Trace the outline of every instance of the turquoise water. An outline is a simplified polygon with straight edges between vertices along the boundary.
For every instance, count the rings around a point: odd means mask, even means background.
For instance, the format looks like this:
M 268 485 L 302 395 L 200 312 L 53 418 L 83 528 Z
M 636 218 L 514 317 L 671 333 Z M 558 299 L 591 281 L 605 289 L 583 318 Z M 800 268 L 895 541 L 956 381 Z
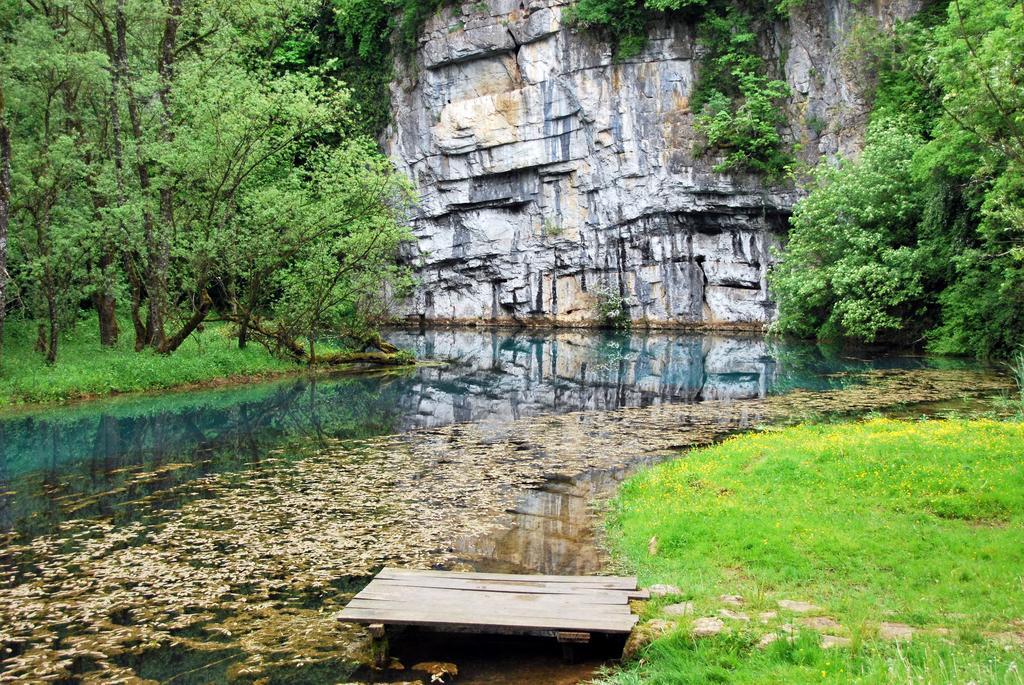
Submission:
M 360 640 L 329 617 L 367 573 L 387 563 L 448 564 L 460 558 L 477 567 L 509 567 L 524 571 L 593 571 L 601 561 L 575 543 L 589 535 L 589 503 L 636 467 L 682 446 L 703 443 L 748 424 L 749 415 L 773 419 L 819 396 L 824 408 L 873 407 L 925 399 L 946 399 L 983 389 L 992 375 L 969 364 L 895 354 L 845 355 L 826 348 L 766 341 L 762 338 L 648 333 L 610 335 L 592 331 L 530 332 L 464 330 L 391 333 L 391 340 L 438 364 L 386 374 L 278 381 L 228 389 L 125 398 L 7 415 L 0 419 L 0 678 L 146 677 L 177 682 L 338 679 L 350 669 Z

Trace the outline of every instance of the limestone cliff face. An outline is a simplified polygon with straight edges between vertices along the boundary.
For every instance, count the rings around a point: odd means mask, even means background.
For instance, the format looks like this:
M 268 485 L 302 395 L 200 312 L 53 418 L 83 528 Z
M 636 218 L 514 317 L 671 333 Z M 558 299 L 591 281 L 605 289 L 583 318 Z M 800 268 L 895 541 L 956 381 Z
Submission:
M 422 200 L 408 257 L 416 267 L 420 285 L 406 307 L 406 315 L 431 322 L 595 324 L 598 300 L 610 293 L 624 299 L 638 325 L 760 329 L 775 316 L 765 280 L 798 193 L 791 188 L 767 186 L 759 177 L 714 173 L 715 158 L 694 154 L 698 141 L 689 100 L 700 66 L 700 53 L 691 24 L 666 20 L 650 25 L 648 48 L 634 59 L 615 61 L 608 43 L 562 23 L 568 0 L 495 0 L 455 5 L 429 21 L 411 63 L 399 63 L 392 91 L 394 122 L 386 134 L 385 147 L 396 165 L 413 179 Z M 789 107 L 790 135 L 807 161 L 857 152 L 868 111 L 852 67 L 843 60 L 844 37 L 864 11 L 884 22 L 910 14 L 914 0 L 877 0 L 874 8 L 855 10 L 852 0 L 812 0 L 761 40 L 769 62 L 779 65 L 794 94 Z

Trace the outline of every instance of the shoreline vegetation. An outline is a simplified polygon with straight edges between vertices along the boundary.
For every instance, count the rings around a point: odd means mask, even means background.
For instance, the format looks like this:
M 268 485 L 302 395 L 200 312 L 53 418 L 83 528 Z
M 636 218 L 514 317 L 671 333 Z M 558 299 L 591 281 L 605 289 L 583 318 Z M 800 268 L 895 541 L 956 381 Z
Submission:
M 251 345 L 241 350 L 229 324 L 212 323 L 194 334 L 171 356 L 149 350 L 136 352 L 127 337 L 111 347 L 100 346 L 94 327 L 80 325 L 62 335 L 62 346 L 66 352 L 58 364 L 48 364 L 43 354 L 33 349 L 31 326 L 8 323 L 6 335 L 5 363 L 0 373 L 0 414 L 22 409 L 89 401 L 119 396 L 161 392 L 180 392 L 265 381 L 299 374 L 342 373 L 349 370 L 371 372 L 375 368 L 409 367 L 418 363 L 409 352 L 357 352 L 327 347 L 320 352 L 318 363 L 310 365 L 274 355 L 261 345 Z
M 411 352 L 393 347 L 382 337 L 376 335 L 369 351 L 359 351 L 321 342 L 315 362 L 285 354 L 275 354 L 265 345 L 255 344 L 239 349 L 234 325 L 227 322 L 210 322 L 193 333 L 174 354 L 162 354 L 147 348 L 137 352 L 126 336 L 112 346 L 101 346 L 96 328 L 85 322 L 61 332 L 61 346 L 65 353 L 56 364 L 49 364 L 39 346 L 33 321 L 8 322 L 6 333 L 5 362 L 0 368 L 0 415 L 15 411 L 137 395 L 210 389 L 269 381 L 290 376 L 376 373 L 440 363 L 417 359 Z M 681 334 L 716 334 L 732 336 L 766 335 L 749 330 L 689 328 L 670 329 L 638 327 L 636 331 L 664 332 L 671 329 Z M 537 326 L 483 325 L 472 326 L 448 324 L 432 327 L 438 330 L 489 328 L 532 330 Z M 1020 383 L 1024 376 L 1024 356 L 1004 369 Z M 558 332 L 593 331 L 595 327 L 565 327 L 548 327 Z M 851 345 L 842 349 L 855 353 L 880 346 Z M 398 322 L 382 330 L 411 328 Z M 611 335 L 624 333 L 619 329 L 605 329 Z M 906 354 L 920 353 L 909 349 Z
M 619 560 L 660 595 L 645 605 L 640 632 L 645 638 L 631 660 L 601 676 L 600 684 L 669 683 L 953 682 L 1022 683 L 1021 650 L 1024 646 L 1024 601 L 1021 597 L 1020 570 L 1024 565 L 1024 427 L 1019 421 L 949 419 L 920 421 L 877 419 L 837 424 L 810 424 L 741 435 L 639 473 L 624 485 L 609 514 L 608 537 Z

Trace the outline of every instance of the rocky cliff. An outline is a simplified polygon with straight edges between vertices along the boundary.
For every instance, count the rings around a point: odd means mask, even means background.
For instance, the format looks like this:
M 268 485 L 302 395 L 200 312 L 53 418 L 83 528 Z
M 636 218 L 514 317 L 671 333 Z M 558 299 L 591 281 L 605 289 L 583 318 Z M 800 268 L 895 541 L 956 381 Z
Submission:
M 638 325 L 761 329 L 775 314 L 765 281 L 798 193 L 790 187 L 769 187 L 759 177 L 715 174 L 716 158 L 694 153 L 697 142 L 689 100 L 700 66 L 701 54 L 691 24 L 667 19 L 649 26 L 649 45 L 637 57 L 617 62 L 608 43 L 562 22 L 568 0 L 496 0 L 455 5 L 429 20 L 412 61 L 400 58 L 392 88 L 394 119 L 384 143 L 394 163 L 414 181 L 422 199 L 408 258 L 416 267 L 420 284 L 405 313 L 420 320 L 471 323 L 555 323 L 574 326 L 599 322 L 599 301 L 621 298 Z M 914 11 L 913 0 L 876 0 L 873 6 L 857 10 L 851 0 L 810 0 L 762 39 L 764 55 L 791 87 L 788 133 L 805 161 L 857 152 L 868 108 L 843 47 L 851 27 L 864 15 L 886 22 Z

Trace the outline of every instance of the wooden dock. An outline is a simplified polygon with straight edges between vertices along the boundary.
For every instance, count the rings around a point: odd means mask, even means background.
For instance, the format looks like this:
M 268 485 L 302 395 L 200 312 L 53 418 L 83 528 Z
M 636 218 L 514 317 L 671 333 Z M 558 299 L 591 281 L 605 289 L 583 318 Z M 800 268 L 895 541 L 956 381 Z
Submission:
M 541 635 L 554 637 L 563 643 L 587 643 L 592 634 L 629 634 L 639 618 L 631 613 L 629 600 L 648 598 L 647 592 L 638 590 L 636 578 L 596 576 L 561 576 L 466 573 L 384 568 L 365 589 L 356 595 L 339 615 L 340 621 L 370 625 L 376 637 L 382 637 L 386 626 L 415 626 L 463 632 Z

